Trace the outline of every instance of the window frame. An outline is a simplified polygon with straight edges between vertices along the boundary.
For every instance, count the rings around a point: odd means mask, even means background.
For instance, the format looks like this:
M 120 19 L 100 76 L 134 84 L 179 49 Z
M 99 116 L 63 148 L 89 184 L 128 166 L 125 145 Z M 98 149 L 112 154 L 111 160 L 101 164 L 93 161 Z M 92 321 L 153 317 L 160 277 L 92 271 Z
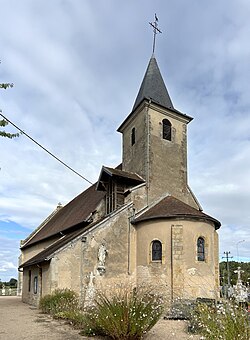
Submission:
M 131 131 L 131 146 L 133 146 L 135 144 L 136 140 L 136 134 L 135 127 L 133 127 Z
M 156 239 L 151 242 L 151 262 L 155 262 L 162 263 L 163 255 L 163 245 L 161 241 L 157 239 Z M 154 249 L 154 245 L 160 245 L 160 249 Z M 156 252 L 160 252 L 159 253 L 156 257 Z
M 168 119 L 164 118 L 162 121 L 162 138 L 165 140 L 171 141 L 172 139 L 172 125 L 170 121 Z
M 197 239 L 196 245 L 196 249 L 197 261 L 200 262 L 205 262 L 206 260 L 206 251 L 205 253 L 206 243 L 205 238 L 203 236 L 199 236 Z
M 34 286 L 33 285 L 34 290 L 34 294 L 37 294 L 38 292 L 38 276 L 36 276 L 38 275 L 34 276 L 33 282 Z
M 31 290 L 31 270 L 29 270 L 28 273 L 28 292 L 32 291 Z

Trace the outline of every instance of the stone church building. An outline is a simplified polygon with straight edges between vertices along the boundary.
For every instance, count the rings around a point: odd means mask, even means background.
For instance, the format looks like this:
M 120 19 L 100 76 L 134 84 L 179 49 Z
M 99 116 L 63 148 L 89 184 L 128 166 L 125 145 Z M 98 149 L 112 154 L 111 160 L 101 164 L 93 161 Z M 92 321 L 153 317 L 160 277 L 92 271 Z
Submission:
M 150 60 L 131 113 L 127 116 L 118 129 L 122 136 L 123 151 L 121 164 L 114 168 L 103 166 L 97 182 L 84 191 L 63 207 L 59 207 L 21 244 L 21 263 L 19 269 L 22 273 L 22 297 L 24 302 L 37 304 L 40 297 L 50 293 L 57 288 L 70 288 L 78 293 L 83 304 L 87 302 L 96 287 L 130 281 L 135 285 L 146 282 L 151 284 L 168 297 L 170 302 L 176 299 L 217 298 L 219 289 L 218 246 L 218 238 L 217 229 L 221 226 L 219 221 L 203 212 L 199 203 L 188 185 L 187 176 L 187 124 L 192 121 L 191 117 L 175 109 L 161 75 L 155 56 L 153 55 Z

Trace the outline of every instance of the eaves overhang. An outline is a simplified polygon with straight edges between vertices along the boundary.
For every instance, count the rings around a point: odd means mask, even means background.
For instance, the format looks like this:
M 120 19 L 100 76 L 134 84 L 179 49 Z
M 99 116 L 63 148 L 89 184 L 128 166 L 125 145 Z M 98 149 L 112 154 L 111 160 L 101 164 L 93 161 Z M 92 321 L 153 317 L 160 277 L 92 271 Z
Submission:
M 134 225 L 136 225 L 143 222 L 160 219 L 160 220 L 165 219 L 169 220 L 170 219 L 179 219 L 183 220 L 185 219 L 189 220 L 208 221 L 213 223 L 215 227 L 216 231 L 217 230 L 221 227 L 221 223 L 217 220 L 207 215 L 208 216 L 200 216 L 188 214 L 175 214 L 171 215 L 167 215 L 169 216 L 163 215 L 159 215 L 147 217 L 141 217 L 136 218 L 130 222 Z
M 156 102 L 149 98 L 143 98 L 143 100 L 138 104 L 136 108 L 132 110 L 130 114 L 129 114 L 118 128 L 117 131 L 121 133 L 122 133 L 124 128 L 129 120 L 131 120 L 133 117 L 134 116 L 145 107 L 152 108 L 153 110 L 154 106 L 153 108 L 154 105 L 158 107 L 159 107 L 160 110 L 172 112 L 174 114 L 179 116 L 189 123 L 190 122 L 193 120 L 193 117 L 192 117 L 173 108 L 165 107 Z
M 145 180 L 140 176 L 138 174 L 125 171 L 115 168 L 111 168 L 104 166 L 103 166 L 101 170 L 100 175 L 98 181 L 96 185 L 96 190 L 102 191 L 106 191 L 104 184 L 103 184 L 107 178 L 114 178 L 118 180 L 119 182 L 123 182 L 128 184 L 131 186 L 135 186 L 137 185 L 145 182 Z

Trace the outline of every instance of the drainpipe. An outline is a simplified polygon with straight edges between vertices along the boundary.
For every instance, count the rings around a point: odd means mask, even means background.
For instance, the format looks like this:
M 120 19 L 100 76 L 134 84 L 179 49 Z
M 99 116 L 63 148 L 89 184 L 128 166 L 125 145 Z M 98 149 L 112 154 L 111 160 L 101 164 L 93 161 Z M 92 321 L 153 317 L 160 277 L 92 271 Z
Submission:
M 171 306 L 173 302 L 173 297 L 174 293 L 173 288 L 174 290 L 173 285 L 173 280 L 174 282 L 173 277 L 173 225 L 171 225 L 171 236 L 170 238 L 171 242 L 170 249 L 171 253 L 170 257 L 171 265 L 171 279 L 170 286 L 171 284 L 170 290 L 171 294 L 170 296 L 171 302 Z
M 131 244 L 130 246 L 131 239 L 130 235 L 131 231 L 131 217 L 129 217 L 128 220 L 128 265 L 127 272 L 129 276 L 130 274 L 130 256 Z
M 83 301 L 83 243 L 86 242 L 86 239 L 83 239 L 83 237 L 81 238 L 80 257 L 80 297 L 79 301 L 80 303 L 80 307 L 82 307 Z
M 133 221 L 135 217 L 135 209 L 133 206 L 132 211 L 132 217 L 131 215 L 128 219 L 128 266 L 127 271 L 128 275 L 131 275 L 131 264 L 130 262 L 131 258 L 130 254 L 131 250 L 131 221 Z

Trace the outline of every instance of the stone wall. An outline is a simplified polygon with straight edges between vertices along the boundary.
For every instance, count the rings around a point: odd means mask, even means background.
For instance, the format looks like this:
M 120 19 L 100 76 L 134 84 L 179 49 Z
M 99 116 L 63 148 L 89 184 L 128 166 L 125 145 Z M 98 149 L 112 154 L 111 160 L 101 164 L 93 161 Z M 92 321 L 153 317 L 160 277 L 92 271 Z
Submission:
M 199 208 L 194 198 L 187 185 L 187 126 L 189 119 L 172 111 L 161 108 L 156 105 L 143 103 L 126 123 L 123 129 L 123 169 L 126 171 L 134 172 L 140 175 L 146 180 L 146 184 L 148 188 L 148 200 L 149 204 L 164 196 L 168 193 L 188 204 L 196 208 Z M 171 141 L 163 139 L 162 128 L 162 120 L 167 118 L 172 125 L 172 136 Z M 135 144 L 131 146 L 131 132 L 134 127 L 136 132 Z
M 213 298 L 217 297 L 218 291 L 218 273 L 215 269 L 218 265 L 218 255 L 215 256 L 217 244 L 217 235 L 212 224 L 202 221 L 180 220 L 174 220 L 169 219 L 165 220 L 154 220 L 140 223 L 136 228 L 137 236 L 137 277 L 139 282 L 149 282 L 153 284 L 160 284 L 163 289 L 165 287 L 166 294 L 172 300 L 177 298 L 186 299 L 195 299 L 199 297 Z M 151 252 L 151 244 L 153 240 L 158 240 L 162 242 L 162 248 L 163 254 L 162 261 L 158 262 L 152 261 Z M 205 262 L 198 261 L 197 256 L 197 238 L 202 236 L 205 240 Z
M 129 221 L 131 213 L 132 203 L 111 214 L 107 219 L 100 223 L 87 233 L 83 234 L 55 253 L 47 267 L 43 267 L 42 285 L 41 296 L 52 292 L 56 289 L 69 288 L 79 293 L 82 304 L 84 301 L 90 284 L 93 284 L 95 289 L 99 287 L 114 287 L 114 285 L 126 281 L 135 280 L 135 263 L 131 260 L 135 258 L 134 228 L 130 225 Z M 34 291 L 28 292 L 27 289 L 23 293 L 23 298 L 25 302 L 36 304 L 39 294 L 34 294 Z M 105 262 L 103 266 L 100 266 L 100 260 L 98 257 L 98 253 L 102 244 L 105 248 Z M 28 270 L 31 268 L 27 268 L 24 273 L 24 286 L 28 288 Z M 32 267 L 32 278 L 38 274 L 38 269 Z
M 152 104 L 148 112 L 149 116 L 149 189 L 149 194 L 150 202 L 153 202 L 168 193 L 186 203 L 198 209 L 198 207 L 191 194 L 188 188 L 187 183 L 187 126 L 188 120 L 183 117 L 168 110 L 164 110 Z M 172 136 L 171 141 L 163 139 L 163 129 L 162 120 L 166 118 L 169 120 L 172 126 L 171 128 Z
M 148 153 L 147 146 L 147 108 L 148 107 L 144 106 L 142 111 L 138 114 L 134 114 L 125 126 L 123 133 L 123 143 L 122 141 L 123 149 L 123 160 L 122 162 L 123 166 L 123 170 L 126 171 L 133 172 L 138 174 L 146 180 L 147 178 L 147 151 Z M 131 143 L 131 134 L 134 127 L 135 129 L 135 143 L 133 146 Z

